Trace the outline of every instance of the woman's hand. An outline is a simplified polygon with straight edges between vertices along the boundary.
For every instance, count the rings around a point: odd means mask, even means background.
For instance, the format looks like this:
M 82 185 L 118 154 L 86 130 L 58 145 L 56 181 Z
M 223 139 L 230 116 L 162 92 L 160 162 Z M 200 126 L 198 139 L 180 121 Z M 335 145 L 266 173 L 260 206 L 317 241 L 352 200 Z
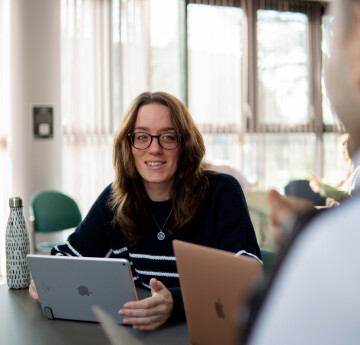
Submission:
M 142 300 L 128 302 L 124 304 L 124 308 L 119 310 L 119 315 L 125 316 L 123 323 L 128 325 L 132 325 L 134 329 L 143 330 L 153 330 L 165 323 L 172 313 L 174 305 L 172 296 L 169 290 L 159 281 L 155 278 L 150 279 L 151 292 L 152 296 Z
M 31 280 L 31 283 L 29 289 L 29 293 L 32 298 L 37 302 L 40 302 L 38 294 L 36 289 L 35 284 L 33 280 Z

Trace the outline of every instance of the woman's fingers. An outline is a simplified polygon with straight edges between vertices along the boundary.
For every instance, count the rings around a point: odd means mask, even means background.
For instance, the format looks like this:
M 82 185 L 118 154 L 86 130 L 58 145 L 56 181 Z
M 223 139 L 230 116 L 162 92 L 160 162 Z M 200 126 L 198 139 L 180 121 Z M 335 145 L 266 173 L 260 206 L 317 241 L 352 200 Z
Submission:
M 155 329 L 167 321 L 172 312 L 174 303 L 170 292 L 161 282 L 154 278 L 152 278 L 150 282 L 152 296 L 142 300 L 128 302 L 124 304 L 124 308 L 119 310 L 119 315 L 125 316 L 123 320 L 124 324 L 133 325 L 133 328 L 141 330 L 151 330 Z

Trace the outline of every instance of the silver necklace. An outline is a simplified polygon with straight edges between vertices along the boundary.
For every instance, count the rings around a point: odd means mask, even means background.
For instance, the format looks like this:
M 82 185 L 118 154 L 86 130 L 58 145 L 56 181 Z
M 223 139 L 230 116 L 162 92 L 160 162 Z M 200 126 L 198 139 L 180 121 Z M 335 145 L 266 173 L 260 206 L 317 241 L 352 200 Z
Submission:
M 164 223 L 162 227 L 160 229 L 160 227 L 154 216 L 152 212 L 150 211 L 153 218 L 159 230 L 158 234 L 157 235 L 158 240 L 163 240 L 165 239 L 165 235 L 163 231 L 164 228 L 167 222 L 170 217 L 171 214 L 173 210 L 172 208 Z

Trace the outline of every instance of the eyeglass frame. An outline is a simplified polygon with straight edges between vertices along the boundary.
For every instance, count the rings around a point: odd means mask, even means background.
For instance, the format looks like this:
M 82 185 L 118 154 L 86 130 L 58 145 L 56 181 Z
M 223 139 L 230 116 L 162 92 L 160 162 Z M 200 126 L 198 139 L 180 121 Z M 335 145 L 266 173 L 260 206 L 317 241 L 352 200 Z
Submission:
M 151 145 L 153 140 L 153 138 L 157 138 L 159 146 L 163 149 L 168 150 L 173 150 L 177 148 L 180 144 L 180 139 L 182 135 L 180 133 L 174 132 L 165 132 L 161 133 L 158 135 L 152 135 L 146 132 L 138 131 L 140 132 L 132 132 L 127 134 L 128 137 L 130 142 L 131 146 L 135 148 L 135 149 L 142 150 L 148 149 Z M 164 135 L 165 134 L 174 134 L 176 135 L 178 139 L 177 144 L 175 147 L 170 149 L 168 148 L 163 147 L 161 143 L 160 142 L 160 136 Z M 138 133 L 142 133 L 147 135 L 150 136 L 150 142 L 148 146 L 144 148 L 138 148 L 134 146 L 134 140 L 132 140 L 132 137 Z

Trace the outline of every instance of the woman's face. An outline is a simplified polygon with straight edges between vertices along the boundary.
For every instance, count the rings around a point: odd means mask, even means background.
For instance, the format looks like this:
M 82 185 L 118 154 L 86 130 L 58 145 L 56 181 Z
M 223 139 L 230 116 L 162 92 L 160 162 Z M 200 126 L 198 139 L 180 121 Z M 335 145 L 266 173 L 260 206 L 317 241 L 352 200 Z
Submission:
M 180 150 L 179 146 L 171 150 L 168 150 L 161 147 L 157 138 L 153 138 L 150 146 L 145 149 L 137 149 L 132 146 L 132 153 L 134 158 L 135 166 L 138 172 L 142 177 L 145 189 L 150 199 L 156 201 L 167 200 L 170 196 L 170 192 L 178 165 Z M 142 132 L 155 136 L 165 133 L 176 133 L 170 114 L 169 107 L 156 103 L 152 103 L 141 106 L 138 112 L 133 132 L 137 133 Z

